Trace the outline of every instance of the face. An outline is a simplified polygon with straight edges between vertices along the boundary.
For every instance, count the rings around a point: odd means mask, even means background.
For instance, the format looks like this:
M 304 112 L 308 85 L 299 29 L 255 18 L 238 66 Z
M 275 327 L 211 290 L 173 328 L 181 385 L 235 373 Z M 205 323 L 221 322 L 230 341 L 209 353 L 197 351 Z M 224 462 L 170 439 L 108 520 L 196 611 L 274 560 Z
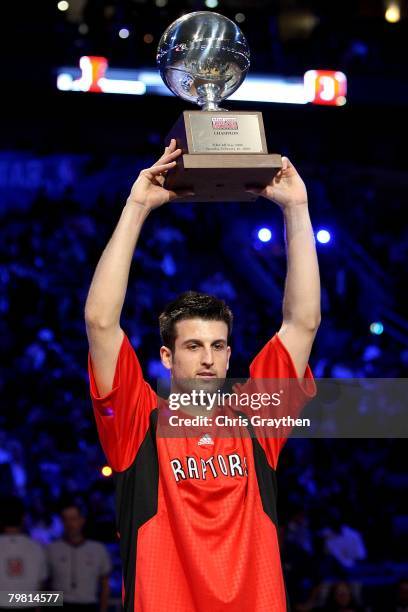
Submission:
M 85 520 L 76 507 L 70 507 L 64 509 L 62 513 L 62 518 L 64 526 L 65 534 L 69 537 L 76 537 L 82 534 L 82 530 L 84 525 Z
M 349 586 L 345 583 L 338 583 L 335 588 L 335 602 L 339 605 L 345 606 L 350 604 L 351 600 L 351 592 Z
M 173 381 L 190 379 L 194 379 L 200 388 L 210 390 L 214 385 L 219 386 L 219 379 L 225 380 L 228 367 L 231 350 L 227 343 L 228 331 L 227 324 L 223 321 L 214 321 L 195 318 L 180 321 L 176 323 L 176 336 L 174 352 L 165 346 L 161 347 L 160 354 L 163 365 L 171 371 Z

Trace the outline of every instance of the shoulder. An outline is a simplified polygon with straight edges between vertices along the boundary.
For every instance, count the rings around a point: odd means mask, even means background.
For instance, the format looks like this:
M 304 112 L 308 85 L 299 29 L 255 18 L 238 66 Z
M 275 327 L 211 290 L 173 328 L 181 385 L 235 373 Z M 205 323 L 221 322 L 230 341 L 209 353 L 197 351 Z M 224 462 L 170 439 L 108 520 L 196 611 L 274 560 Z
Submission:
M 67 546 L 65 542 L 61 539 L 59 539 L 50 543 L 47 547 L 47 551 L 51 552 L 51 553 L 59 551 Z
M 102 553 L 106 550 L 106 546 L 102 543 L 94 540 L 86 540 L 85 546 L 87 550 L 96 553 Z
M 44 554 L 44 549 L 42 545 L 38 542 L 27 535 L 25 535 L 21 537 L 20 544 L 22 547 L 30 551 L 31 554 L 35 554 L 42 557 Z

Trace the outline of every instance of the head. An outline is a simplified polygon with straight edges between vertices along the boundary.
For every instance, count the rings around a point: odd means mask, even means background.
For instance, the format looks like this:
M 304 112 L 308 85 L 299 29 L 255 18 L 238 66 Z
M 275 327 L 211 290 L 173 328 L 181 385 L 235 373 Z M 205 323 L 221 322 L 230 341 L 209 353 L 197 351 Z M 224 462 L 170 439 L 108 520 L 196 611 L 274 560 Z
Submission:
M 65 535 L 68 540 L 74 540 L 82 537 L 82 534 L 85 523 L 85 517 L 81 509 L 78 505 L 74 504 L 67 504 L 62 508 L 61 513 L 61 517 L 63 522 Z
M 233 316 L 231 311 L 224 301 L 207 294 L 190 291 L 182 294 L 169 304 L 159 317 L 160 331 L 163 344 L 160 350 L 161 361 L 166 368 L 171 371 L 172 380 L 180 381 L 188 379 L 198 381 L 204 386 L 211 386 L 211 378 L 219 381 L 225 379 L 228 368 L 231 351 L 229 344 L 233 321 Z
M 344 582 L 338 582 L 333 584 L 330 590 L 328 600 L 331 605 L 336 607 L 340 609 L 344 608 L 348 608 L 355 605 L 351 589 L 348 583 Z

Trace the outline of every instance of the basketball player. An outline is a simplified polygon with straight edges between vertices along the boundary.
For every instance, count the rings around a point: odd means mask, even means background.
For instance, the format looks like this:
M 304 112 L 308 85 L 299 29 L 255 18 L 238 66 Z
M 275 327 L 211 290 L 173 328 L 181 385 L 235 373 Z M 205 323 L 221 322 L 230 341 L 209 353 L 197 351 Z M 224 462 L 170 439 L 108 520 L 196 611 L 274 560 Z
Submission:
M 174 166 L 181 152 L 173 139 L 160 159 L 151 167 L 142 171 L 133 186 L 116 228 L 98 263 L 87 298 L 85 315 L 89 347 L 89 369 L 91 394 L 100 441 L 110 464 L 116 474 L 117 494 L 117 517 L 123 569 L 123 604 L 126 612 L 284 612 L 288 607 L 280 560 L 276 520 L 276 490 L 275 471 L 283 440 L 275 437 L 263 438 L 160 437 L 156 435 L 158 396 L 144 379 L 138 359 L 120 323 L 133 253 L 145 219 L 157 208 L 181 195 L 163 188 L 165 173 Z M 305 185 L 291 162 L 284 157 L 282 169 L 264 190 L 251 190 L 276 203 L 282 209 L 286 232 L 287 266 L 282 325 L 250 364 L 250 378 L 291 378 L 306 400 L 315 394 L 315 387 L 308 360 L 320 320 L 320 289 L 318 265 Z M 212 296 L 188 291 L 174 300 L 160 316 L 160 329 L 163 343 L 160 352 L 162 362 L 171 372 L 172 379 L 196 379 L 203 383 L 214 377 L 225 380 L 231 354 L 229 340 L 232 327 L 232 313 L 225 303 Z

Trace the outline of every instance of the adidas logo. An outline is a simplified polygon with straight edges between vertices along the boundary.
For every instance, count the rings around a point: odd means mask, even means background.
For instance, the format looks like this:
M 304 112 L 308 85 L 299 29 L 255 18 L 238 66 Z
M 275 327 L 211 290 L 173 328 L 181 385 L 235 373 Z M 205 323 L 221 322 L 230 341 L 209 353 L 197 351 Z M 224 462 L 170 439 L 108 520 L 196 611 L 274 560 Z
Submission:
M 198 442 L 198 445 L 214 445 L 214 442 L 210 435 L 207 433 L 202 436 Z

